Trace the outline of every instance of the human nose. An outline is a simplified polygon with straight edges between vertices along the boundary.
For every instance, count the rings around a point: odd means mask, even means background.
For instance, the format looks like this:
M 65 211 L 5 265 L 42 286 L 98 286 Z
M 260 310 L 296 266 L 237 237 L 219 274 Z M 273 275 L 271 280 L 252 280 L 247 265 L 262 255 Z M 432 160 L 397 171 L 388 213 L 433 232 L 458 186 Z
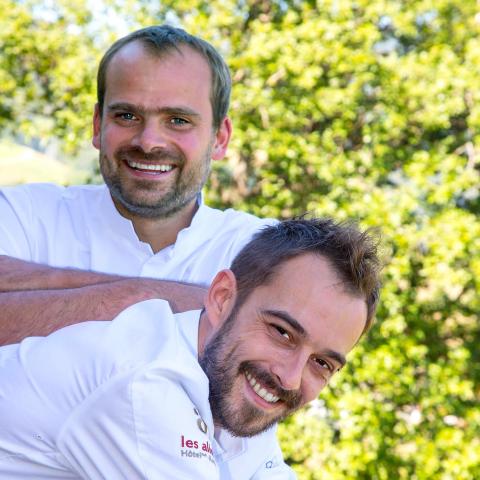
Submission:
M 306 363 L 305 359 L 300 355 L 289 355 L 278 360 L 273 366 L 271 370 L 278 380 L 282 388 L 286 390 L 299 390 L 302 384 L 303 375 Z
M 165 136 L 157 122 L 153 119 L 151 119 L 144 122 L 144 123 L 135 136 L 132 140 L 133 145 L 141 148 L 145 153 L 149 153 L 157 148 L 162 148 L 166 147 L 166 143 Z

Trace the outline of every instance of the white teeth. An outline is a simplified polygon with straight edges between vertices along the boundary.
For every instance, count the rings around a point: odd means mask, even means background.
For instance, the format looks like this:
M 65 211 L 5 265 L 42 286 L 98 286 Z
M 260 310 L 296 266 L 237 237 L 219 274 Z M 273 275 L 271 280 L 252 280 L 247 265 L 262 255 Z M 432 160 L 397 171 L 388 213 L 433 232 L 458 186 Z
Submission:
M 276 402 L 278 399 L 279 398 L 270 393 L 267 393 L 266 398 L 265 396 L 266 401 L 271 402 Z
M 257 394 L 258 395 L 266 401 L 270 403 L 274 403 L 278 401 L 279 397 L 274 395 L 266 390 L 266 389 L 260 386 L 260 385 L 249 372 L 246 372 L 246 376 L 248 381 L 252 388 Z
M 168 165 L 162 164 L 164 165 L 150 164 L 144 164 L 136 162 L 131 161 L 127 161 L 128 165 L 132 168 L 134 168 L 144 170 L 155 171 L 166 172 L 170 171 L 174 168 L 173 165 Z

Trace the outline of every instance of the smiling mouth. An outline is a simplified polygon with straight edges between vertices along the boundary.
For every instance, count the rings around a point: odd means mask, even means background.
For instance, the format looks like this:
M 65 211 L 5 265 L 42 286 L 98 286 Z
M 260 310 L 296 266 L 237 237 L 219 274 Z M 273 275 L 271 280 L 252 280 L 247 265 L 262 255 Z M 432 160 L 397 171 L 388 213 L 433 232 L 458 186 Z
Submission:
M 266 390 L 253 376 L 246 370 L 245 375 L 249 384 L 258 396 L 267 402 L 272 404 L 278 402 L 279 397 Z
M 126 160 L 127 165 L 131 168 L 140 171 L 155 173 L 159 172 L 160 173 L 165 173 L 173 170 L 176 166 L 169 164 L 161 164 L 143 163 L 132 161 Z

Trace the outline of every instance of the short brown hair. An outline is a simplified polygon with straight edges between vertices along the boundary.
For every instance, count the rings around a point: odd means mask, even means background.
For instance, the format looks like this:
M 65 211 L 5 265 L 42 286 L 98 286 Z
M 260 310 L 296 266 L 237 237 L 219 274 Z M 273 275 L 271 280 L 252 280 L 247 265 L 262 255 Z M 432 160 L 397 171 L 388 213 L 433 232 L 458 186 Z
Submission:
M 371 327 L 379 298 L 380 284 L 379 276 L 380 262 L 377 254 L 378 246 L 378 236 L 371 231 L 362 231 L 352 222 L 336 223 L 332 219 L 304 218 L 286 220 L 260 230 L 235 258 L 231 266 L 237 282 L 237 309 L 254 289 L 269 282 L 278 267 L 287 260 L 302 254 L 310 253 L 317 254 L 327 259 L 343 283 L 348 293 L 365 299 L 367 307 L 367 321 L 363 333 Z
M 180 45 L 187 45 L 203 56 L 211 69 L 212 82 L 210 90 L 210 100 L 212 108 L 214 129 L 218 129 L 222 121 L 226 117 L 229 107 L 231 87 L 231 79 L 228 67 L 221 56 L 212 45 L 205 41 L 188 33 L 182 29 L 166 25 L 158 25 L 144 28 L 136 31 L 116 41 L 107 51 L 100 62 L 97 77 L 97 96 L 100 115 L 102 115 L 106 90 L 106 76 L 108 65 L 116 53 L 124 46 L 135 41 L 140 41 L 149 53 L 160 56 L 175 51 L 180 51 Z

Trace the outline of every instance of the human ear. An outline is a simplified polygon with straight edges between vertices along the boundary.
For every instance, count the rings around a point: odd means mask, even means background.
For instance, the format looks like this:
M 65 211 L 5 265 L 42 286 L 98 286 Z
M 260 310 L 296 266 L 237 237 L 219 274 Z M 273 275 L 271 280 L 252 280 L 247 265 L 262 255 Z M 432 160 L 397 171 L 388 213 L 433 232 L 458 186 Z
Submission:
M 100 149 L 100 144 L 101 122 L 101 116 L 98 103 L 95 105 L 93 119 L 93 131 L 92 142 L 93 146 L 97 149 Z
M 209 321 L 212 327 L 217 328 L 222 324 L 232 311 L 236 300 L 236 280 L 232 270 L 222 270 L 216 275 L 211 284 L 207 293 L 205 303 L 205 307 Z
M 226 116 L 222 121 L 215 135 L 215 141 L 213 145 L 212 152 L 212 160 L 220 160 L 225 156 L 229 142 L 231 137 L 232 129 L 232 125 L 231 120 Z

